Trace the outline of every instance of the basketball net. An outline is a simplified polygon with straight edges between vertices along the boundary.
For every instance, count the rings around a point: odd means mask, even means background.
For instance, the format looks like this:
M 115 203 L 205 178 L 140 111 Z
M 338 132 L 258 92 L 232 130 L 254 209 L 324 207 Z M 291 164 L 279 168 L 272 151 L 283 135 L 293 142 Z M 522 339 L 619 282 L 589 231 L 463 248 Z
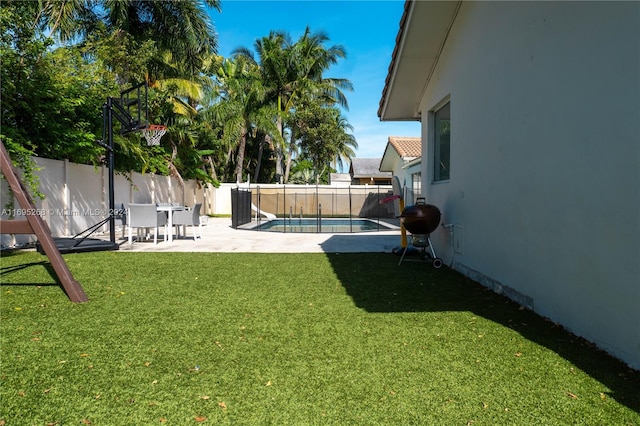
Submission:
M 152 124 L 147 127 L 141 130 L 147 142 L 147 145 L 150 146 L 159 145 L 162 137 L 167 131 L 167 127 L 163 125 Z

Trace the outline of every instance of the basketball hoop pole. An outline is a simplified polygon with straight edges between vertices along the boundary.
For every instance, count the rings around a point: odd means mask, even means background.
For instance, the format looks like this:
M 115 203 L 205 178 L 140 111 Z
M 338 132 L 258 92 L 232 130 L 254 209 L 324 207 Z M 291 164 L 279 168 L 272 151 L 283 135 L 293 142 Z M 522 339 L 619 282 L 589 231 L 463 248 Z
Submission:
M 103 107 L 103 129 L 102 140 L 97 142 L 106 149 L 107 153 L 108 176 L 109 228 L 110 241 L 115 244 L 115 177 L 114 179 L 115 165 L 113 131 L 114 117 L 121 123 L 122 127 L 121 134 L 125 134 L 146 128 L 148 120 L 148 108 L 147 104 L 148 90 L 146 81 L 121 92 L 120 98 L 108 97 Z M 136 118 L 131 113 L 131 107 L 135 108 Z M 144 97 L 144 108 L 141 107 L 141 102 L 142 94 Z M 136 93 L 135 97 L 130 96 L 131 93 Z M 144 93 L 140 90 L 144 87 Z
M 109 97 L 104 105 L 103 112 L 103 135 L 106 130 L 108 143 L 107 153 L 108 161 L 108 180 L 109 212 L 109 233 L 111 242 L 115 244 L 115 218 L 113 214 L 115 206 L 115 183 L 114 172 L 115 164 L 113 130 L 113 117 L 112 98 Z

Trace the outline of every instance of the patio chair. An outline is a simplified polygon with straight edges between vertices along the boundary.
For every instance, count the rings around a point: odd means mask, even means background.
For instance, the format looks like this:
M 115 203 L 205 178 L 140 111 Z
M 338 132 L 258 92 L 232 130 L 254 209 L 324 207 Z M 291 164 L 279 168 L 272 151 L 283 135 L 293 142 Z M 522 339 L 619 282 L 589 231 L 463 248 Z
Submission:
M 180 234 L 179 231 L 180 226 L 182 226 L 184 235 L 186 236 L 186 226 L 193 226 L 193 235 L 194 241 L 198 238 L 202 239 L 202 229 L 200 219 L 200 212 L 202 203 L 197 203 L 190 209 L 181 211 L 177 211 L 173 213 L 173 225 L 177 226 L 178 235 Z M 198 232 L 196 236 L 196 226 L 198 228 Z
M 154 228 L 154 244 L 157 244 L 158 230 L 160 226 L 166 227 L 167 223 L 167 218 L 164 212 L 158 212 L 155 204 L 129 204 L 127 217 L 128 221 L 128 241 L 130 245 L 133 242 L 132 233 L 133 228 Z M 164 236 L 166 242 L 167 233 L 165 229 Z
M 116 209 L 116 211 L 112 212 L 115 220 L 120 222 L 121 227 L 122 231 L 122 236 L 123 240 L 125 237 L 127 222 L 127 211 L 124 203 L 120 203 Z

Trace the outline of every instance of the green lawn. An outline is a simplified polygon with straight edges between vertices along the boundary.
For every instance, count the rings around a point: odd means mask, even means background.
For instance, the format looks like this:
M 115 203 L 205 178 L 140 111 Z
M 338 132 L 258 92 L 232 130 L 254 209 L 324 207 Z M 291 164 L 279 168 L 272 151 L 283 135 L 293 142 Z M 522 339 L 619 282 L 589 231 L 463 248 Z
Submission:
M 398 267 L 398 258 L 390 254 L 294 254 L 142 253 L 107 252 L 66 255 L 64 259 L 91 299 L 88 303 L 72 304 L 51 277 L 46 258 L 34 252 L 2 253 L 0 315 L 1 351 L 0 425 L 186 425 L 193 424 L 286 425 L 549 425 L 572 424 L 599 425 L 640 425 L 640 375 L 557 326 L 447 269 L 435 270 L 428 264 L 407 261 Z

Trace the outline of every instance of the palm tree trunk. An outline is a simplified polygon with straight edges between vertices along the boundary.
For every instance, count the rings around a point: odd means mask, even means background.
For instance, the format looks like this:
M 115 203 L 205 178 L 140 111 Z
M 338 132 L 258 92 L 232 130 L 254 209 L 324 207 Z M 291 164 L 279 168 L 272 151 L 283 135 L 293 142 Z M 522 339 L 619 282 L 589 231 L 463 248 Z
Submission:
M 225 182 L 231 179 L 232 179 L 231 167 L 233 155 L 233 150 L 234 149 L 230 148 L 227 150 L 223 172 L 223 178 Z
M 295 145 L 295 127 L 292 126 L 291 131 L 291 136 L 288 153 L 288 157 L 286 159 L 286 167 L 284 177 L 284 183 L 288 183 L 290 172 L 291 165 L 293 154 L 295 151 L 296 146 Z
M 258 181 L 261 165 L 264 147 L 265 143 L 268 143 L 268 139 L 269 137 L 267 134 L 263 140 L 259 142 L 259 149 L 257 163 L 254 175 L 254 182 L 257 183 Z
M 185 183 L 175 164 L 175 161 L 177 157 L 177 145 L 173 143 L 172 144 L 172 154 L 170 159 L 168 163 L 168 167 L 170 174 L 170 176 L 173 176 L 177 178 L 179 182 L 180 186 L 184 188 Z
M 283 172 L 282 167 L 284 158 L 284 153 L 282 147 L 279 143 L 275 143 L 276 162 L 275 177 L 276 183 L 283 183 Z M 283 124 L 281 116 L 278 116 L 276 124 L 278 131 L 284 140 Z
M 316 176 L 316 184 L 320 184 L 320 180 L 325 171 L 327 166 L 325 164 L 322 168 L 322 169 Z
M 243 131 L 240 141 L 238 149 L 237 159 L 235 171 L 236 177 L 236 183 L 242 183 L 242 177 L 244 158 L 245 151 L 246 145 L 246 132 Z
M 211 177 L 215 180 L 217 181 L 218 180 L 217 175 L 215 170 L 215 166 L 213 160 L 211 156 L 207 156 L 206 159 L 206 160 L 210 167 L 211 171 Z

